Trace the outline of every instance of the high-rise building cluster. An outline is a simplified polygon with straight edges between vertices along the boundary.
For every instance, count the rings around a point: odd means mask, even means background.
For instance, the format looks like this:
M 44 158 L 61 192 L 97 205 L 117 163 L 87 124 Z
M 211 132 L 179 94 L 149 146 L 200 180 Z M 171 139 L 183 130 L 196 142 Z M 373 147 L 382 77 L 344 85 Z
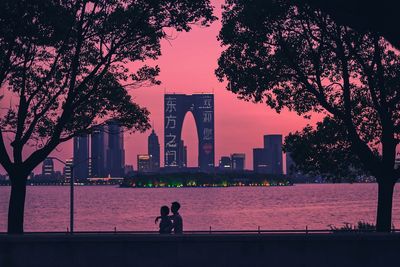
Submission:
M 125 165 L 125 157 L 123 132 L 120 125 L 114 121 L 109 121 L 105 124 L 95 128 L 90 135 L 87 134 L 75 137 L 73 151 L 74 157 L 67 160 L 63 172 L 65 181 L 70 181 L 73 169 L 74 178 L 78 180 L 83 180 L 87 178 L 124 177 L 125 174 L 130 175 L 134 174 L 134 169 L 132 165 Z M 263 148 L 253 148 L 253 168 L 254 172 L 259 173 L 283 175 L 282 135 L 276 134 L 272 135 L 264 135 L 263 139 L 264 143 Z M 153 129 L 148 138 L 148 154 L 137 154 L 137 172 L 142 173 L 152 173 L 163 171 L 160 164 L 160 145 L 158 136 Z M 234 153 L 229 156 L 221 156 L 217 170 L 222 171 L 245 171 L 246 155 L 243 153 Z M 181 168 L 187 168 L 187 147 L 181 139 L 178 152 L 177 163 Z M 54 164 L 52 158 L 48 158 L 43 162 L 42 169 L 42 176 L 48 176 L 54 173 Z M 292 175 L 294 168 L 294 163 L 289 152 L 286 155 L 286 164 L 287 174 Z
M 260 173 L 275 174 L 279 175 L 283 174 L 283 168 L 282 145 L 282 135 L 276 134 L 272 135 L 264 135 L 264 148 L 253 148 L 253 168 L 254 172 Z
M 125 157 L 123 130 L 119 123 L 113 120 L 110 120 L 104 125 L 97 126 L 90 135 L 86 134 L 74 138 L 73 161 L 73 174 L 75 179 L 85 179 L 91 177 L 124 177 Z M 89 140 L 90 142 L 90 153 L 89 153 Z

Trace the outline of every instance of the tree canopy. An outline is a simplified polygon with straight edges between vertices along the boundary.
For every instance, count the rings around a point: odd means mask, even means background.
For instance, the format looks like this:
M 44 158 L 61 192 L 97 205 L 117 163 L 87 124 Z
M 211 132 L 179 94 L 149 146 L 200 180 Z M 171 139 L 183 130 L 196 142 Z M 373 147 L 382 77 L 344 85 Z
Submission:
M 337 122 L 345 127 L 347 135 L 357 149 L 364 151 L 362 157 L 368 160 L 377 160 L 376 166 L 370 166 L 375 174 L 379 175 L 381 161 L 373 152 L 374 148 L 382 146 L 393 151 L 399 140 L 399 101 L 398 86 L 400 70 L 400 59 L 396 51 L 382 38 L 372 33 L 360 34 L 345 26 L 338 25 L 326 14 L 306 6 L 299 8 L 284 4 L 271 7 L 262 4 L 262 1 L 254 1 L 253 5 L 239 1 L 229 1 L 224 12 L 222 29 L 219 36 L 221 43 L 228 47 L 221 55 L 216 73 L 221 80 L 225 78 L 229 80 L 228 89 L 238 94 L 241 98 L 258 102 L 264 102 L 279 112 L 285 107 L 302 115 L 308 115 L 312 112 L 323 112 L 334 117 Z M 383 140 L 383 134 L 387 131 L 392 133 L 391 138 Z
M 395 168 L 396 147 L 400 137 L 400 89 L 400 61 L 399 52 L 378 33 L 369 31 L 358 31 L 340 23 L 324 11 L 309 5 L 293 5 L 292 1 L 228 0 L 223 12 L 223 26 L 218 37 L 225 48 L 219 59 L 219 66 L 216 73 L 220 80 L 228 79 L 227 89 L 237 94 L 245 100 L 265 103 L 279 112 L 284 108 L 294 111 L 300 115 L 307 116 L 316 112 L 324 114 L 332 119 L 336 126 L 328 128 L 336 134 L 339 128 L 344 134 L 344 141 L 349 142 L 350 152 L 356 155 L 368 172 L 375 176 L 380 186 L 378 209 L 378 230 L 390 230 L 391 222 L 391 205 L 394 184 L 400 176 L 399 170 Z
M 215 18 L 212 13 L 212 7 L 208 0 L 193 1 L 185 0 L 172 1 L 132 0 L 51 0 L 47 1 L 33 0 L 4 0 L 0 4 L 0 85 L 7 90 L 3 96 L 2 111 L 3 115 L 0 119 L 0 163 L 10 175 L 12 187 L 9 217 L 9 232 L 22 232 L 22 219 L 26 177 L 39 164 L 61 143 L 81 134 L 90 132 L 93 128 L 109 119 L 117 121 L 128 130 L 144 131 L 149 128 L 148 111 L 134 103 L 127 89 L 145 85 L 160 84 L 157 78 L 159 67 L 144 64 L 156 59 L 161 55 L 160 41 L 168 36 L 165 30 L 188 31 L 195 25 L 208 26 Z M 31 154 L 24 155 L 23 151 L 28 146 L 36 147 Z M 9 144 L 12 151 L 9 156 L 6 148 Z
M 127 129 L 146 130 L 149 126 L 146 110 L 133 103 L 125 88 L 160 83 L 156 78 L 160 68 L 138 64 L 135 71 L 128 67 L 127 63 L 156 59 L 160 54 L 160 40 L 167 37 L 165 28 L 173 28 L 179 31 L 189 31 L 193 24 L 206 25 L 214 19 L 209 1 L 112 1 L 1 1 L 0 23 L 10 27 L 1 27 L 0 38 L 0 83 L 11 92 L 12 103 L 4 117 L 0 120 L 2 133 L 12 134 L 13 159 L 15 163 L 23 161 L 20 153 L 25 144 L 38 145 L 39 149 L 25 160 L 32 166 L 37 165 L 43 159 L 37 154 L 49 154 L 60 142 L 64 142 L 109 118 L 118 119 Z M 10 159 L 5 155 L 0 159 L 3 166 L 10 172 Z M 5 152 L 3 144 L 1 152 Z
M 313 0 L 294 0 L 291 2 L 295 5 L 301 5 L 308 4 L 320 9 L 329 14 L 339 23 L 350 26 L 350 27 L 359 31 L 372 31 L 377 32 L 390 42 L 395 47 L 400 48 L 400 31 L 397 26 L 398 11 L 400 6 L 398 1 L 394 0 L 372 1 L 344 0 L 327 1 Z
M 369 173 L 360 161 L 357 155 L 351 152 L 351 144 L 346 134 L 346 129 L 335 121 L 332 117 L 325 117 L 322 122 L 318 122 L 315 128 L 309 125 L 300 131 L 297 131 L 286 136 L 283 150 L 290 153 L 290 156 L 295 163 L 293 172 L 299 172 L 304 175 L 319 176 L 332 182 L 354 182 L 358 176 L 368 175 Z

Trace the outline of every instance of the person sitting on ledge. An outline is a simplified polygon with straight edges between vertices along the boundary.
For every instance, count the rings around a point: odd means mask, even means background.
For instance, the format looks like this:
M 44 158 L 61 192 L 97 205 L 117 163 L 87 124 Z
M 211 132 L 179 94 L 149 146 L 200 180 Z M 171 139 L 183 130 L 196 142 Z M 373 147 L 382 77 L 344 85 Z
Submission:
M 169 215 L 169 207 L 167 206 L 162 206 L 160 210 L 160 214 L 162 215 L 156 218 L 156 223 L 160 217 L 161 220 L 159 226 L 159 233 L 162 234 L 170 234 L 172 229 L 172 222 Z
M 171 205 L 171 213 L 172 211 L 173 215 L 169 216 L 169 219 L 173 221 L 172 222 L 171 230 L 173 229 L 175 234 L 182 234 L 183 232 L 183 220 L 180 214 L 179 215 L 180 203 L 175 201 Z M 162 216 L 158 216 L 155 220 L 155 223 L 157 223 L 159 219 L 162 219 Z M 161 228 L 161 224 L 160 222 L 160 226 Z M 167 206 L 162 206 L 165 207 Z
M 173 222 L 172 227 L 174 231 L 175 234 L 182 234 L 183 232 L 183 221 L 181 216 L 178 211 L 179 211 L 180 207 L 180 203 L 178 202 L 173 202 L 171 205 L 171 211 L 173 214 L 173 215 L 169 217 L 171 218 Z

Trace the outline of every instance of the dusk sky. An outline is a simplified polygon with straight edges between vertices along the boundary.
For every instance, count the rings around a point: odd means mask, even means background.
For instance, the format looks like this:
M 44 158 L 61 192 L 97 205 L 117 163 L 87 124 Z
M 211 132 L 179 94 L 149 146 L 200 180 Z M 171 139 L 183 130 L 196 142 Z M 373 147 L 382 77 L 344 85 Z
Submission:
M 236 95 L 225 89 L 226 83 L 220 83 L 214 73 L 220 53 L 223 49 L 216 37 L 221 27 L 220 19 L 207 28 L 196 26 L 188 33 L 178 33 L 174 31 L 168 32 L 173 36 L 172 40 L 162 41 L 162 56 L 155 62 L 161 69 L 160 77 L 162 85 L 146 88 L 132 89 L 130 93 L 136 102 L 151 112 L 150 118 L 160 141 L 161 149 L 161 155 L 163 155 L 163 96 L 165 91 L 169 93 L 183 93 L 187 94 L 204 92 L 209 93 L 214 92 L 215 100 L 215 136 L 216 152 L 215 163 L 217 164 L 221 156 L 233 153 L 246 153 L 246 169 L 252 169 L 252 148 L 263 146 L 263 134 L 281 134 L 286 135 L 290 132 L 300 129 L 312 121 L 304 119 L 293 112 L 283 111 L 280 115 L 263 104 L 256 104 L 237 99 Z M 125 152 L 126 164 L 132 164 L 136 170 L 136 154 L 147 154 L 147 138 L 151 131 L 145 133 L 125 134 Z M 183 139 L 188 148 L 188 166 L 197 166 L 197 134 L 193 116 L 189 112 L 185 119 L 183 129 Z M 61 145 L 51 155 L 64 159 L 72 157 L 72 141 Z M 220 18 L 222 1 L 211 1 L 215 7 L 215 15 Z M 56 169 L 61 170 L 61 166 L 57 164 Z M 163 156 L 161 156 L 161 166 L 163 166 Z M 40 165 L 35 171 L 39 171 Z

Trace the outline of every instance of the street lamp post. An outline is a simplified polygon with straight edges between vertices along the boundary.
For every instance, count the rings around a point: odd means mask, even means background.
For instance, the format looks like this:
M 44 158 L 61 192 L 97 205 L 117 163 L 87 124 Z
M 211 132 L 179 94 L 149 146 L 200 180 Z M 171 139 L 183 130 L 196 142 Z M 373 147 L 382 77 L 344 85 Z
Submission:
M 82 163 L 86 162 L 91 159 L 90 157 L 80 162 L 77 162 L 75 165 L 74 161 L 70 166 L 71 173 L 70 184 L 70 233 L 73 234 L 74 232 L 74 168 L 78 165 Z M 54 159 L 66 166 L 67 166 L 67 163 L 63 161 L 56 157 L 50 157 L 48 158 Z
M 70 233 L 73 234 L 74 232 L 74 165 L 76 164 L 72 163 L 71 168 L 70 186 Z

